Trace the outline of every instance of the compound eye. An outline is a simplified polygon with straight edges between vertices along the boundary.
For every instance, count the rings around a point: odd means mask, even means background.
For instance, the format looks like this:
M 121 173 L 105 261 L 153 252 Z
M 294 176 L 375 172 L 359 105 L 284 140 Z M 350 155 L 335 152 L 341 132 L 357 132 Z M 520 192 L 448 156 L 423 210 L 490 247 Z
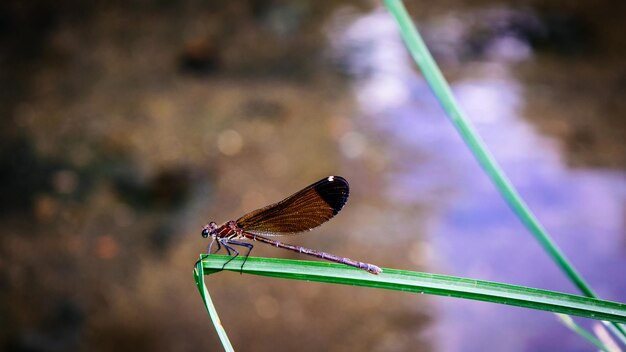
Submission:
M 202 231 L 202 234 L 203 238 L 207 238 L 209 235 L 209 230 L 206 228 L 205 227 Z

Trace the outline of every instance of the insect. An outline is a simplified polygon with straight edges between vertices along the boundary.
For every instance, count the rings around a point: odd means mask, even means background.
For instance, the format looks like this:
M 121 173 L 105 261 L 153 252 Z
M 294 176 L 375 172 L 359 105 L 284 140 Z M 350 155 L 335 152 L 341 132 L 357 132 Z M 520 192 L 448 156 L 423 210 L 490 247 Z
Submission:
M 207 254 L 211 254 L 213 243 L 217 245 L 216 254 L 223 246 L 229 255 L 235 254 L 225 265 L 240 254 L 234 246 L 247 248 L 246 260 L 254 246 L 252 243 L 241 241 L 245 239 L 265 243 L 280 248 L 285 249 L 361 269 L 373 274 L 378 274 L 383 271 L 377 266 L 324 252 L 280 242 L 267 237 L 275 236 L 292 235 L 313 229 L 333 218 L 343 207 L 349 195 L 349 183 L 341 176 L 330 176 L 306 187 L 281 201 L 253 211 L 241 217 L 235 221 L 231 220 L 219 226 L 214 222 L 207 223 L 202 230 L 202 236 L 206 238 L 211 237 L 211 241 L 207 249 Z

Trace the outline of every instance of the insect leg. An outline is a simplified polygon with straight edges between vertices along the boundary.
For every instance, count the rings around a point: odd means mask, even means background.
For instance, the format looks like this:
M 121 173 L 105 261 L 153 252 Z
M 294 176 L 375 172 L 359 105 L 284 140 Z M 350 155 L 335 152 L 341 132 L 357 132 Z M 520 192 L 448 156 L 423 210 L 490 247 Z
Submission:
M 222 244 L 226 250 L 229 255 L 231 255 L 231 250 L 236 254 L 233 256 L 223 265 L 222 270 L 224 270 L 225 266 L 237 257 L 238 257 L 240 253 L 234 248 L 226 244 L 231 242 L 225 240 Z
M 215 241 L 217 245 L 217 247 L 216 251 L 211 254 L 215 254 L 218 253 L 221 249 L 222 246 L 221 245 L 219 240 L 218 240 L 216 241 Z M 212 241 L 211 245 L 213 243 Z
M 230 239 L 229 244 L 234 245 L 236 245 L 248 248 L 248 249 L 241 267 L 240 268 L 240 274 L 244 273 L 243 272 L 243 268 L 249 256 L 251 251 L 254 247 L 254 245 L 250 243 L 245 242 L 236 240 L 231 240 Z
M 211 241 L 207 248 L 207 254 L 214 254 L 218 252 L 220 248 L 219 241 L 218 244 L 218 248 L 215 253 L 211 253 L 212 245 L 213 247 L 214 242 L 216 242 L 216 238 L 215 237 L 211 237 Z

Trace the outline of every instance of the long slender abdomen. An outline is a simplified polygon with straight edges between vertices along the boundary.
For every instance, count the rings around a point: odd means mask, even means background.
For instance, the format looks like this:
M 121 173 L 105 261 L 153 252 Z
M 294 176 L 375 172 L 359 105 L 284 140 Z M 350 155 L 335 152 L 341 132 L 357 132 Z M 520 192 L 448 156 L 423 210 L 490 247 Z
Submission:
M 372 264 L 362 262 L 343 257 L 341 257 L 328 253 L 290 244 L 284 243 L 260 236 L 244 232 L 242 235 L 251 240 L 262 242 L 277 247 L 312 256 L 334 262 L 351 266 L 374 274 L 378 274 L 382 272 L 382 269 Z

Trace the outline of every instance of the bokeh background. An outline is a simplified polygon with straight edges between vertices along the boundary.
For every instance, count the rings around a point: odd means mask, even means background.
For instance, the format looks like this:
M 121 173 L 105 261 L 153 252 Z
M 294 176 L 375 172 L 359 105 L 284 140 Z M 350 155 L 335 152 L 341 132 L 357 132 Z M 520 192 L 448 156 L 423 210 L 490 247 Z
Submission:
M 315 232 L 286 241 L 389 267 L 427 271 L 577 293 L 512 214 L 458 137 L 407 54 L 395 24 L 378 2 L 290 1 L 100 1 L 2 1 L 0 17 L 0 351 L 175 351 L 222 350 L 193 282 L 192 266 L 207 244 L 199 232 L 207 221 L 223 222 L 280 199 L 329 174 L 343 175 L 351 182 L 351 196 L 341 215 Z M 548 1 L 505 2 L 448 0 L 407 4 L 464 109 L 523 196 L 580 271 L 603 298 L 626 302 L 625 172 L 626 162 L 626 43 L 623 3 Z M 209 289 L 235 348 L 242 351 L 530 351 L 587 351 L 592 347 L 561 325 L 552 314 L 476 302 L 376 290 L 221 273 L 208 278 Z M 258 244 L 253 255 L 307 259 Z

